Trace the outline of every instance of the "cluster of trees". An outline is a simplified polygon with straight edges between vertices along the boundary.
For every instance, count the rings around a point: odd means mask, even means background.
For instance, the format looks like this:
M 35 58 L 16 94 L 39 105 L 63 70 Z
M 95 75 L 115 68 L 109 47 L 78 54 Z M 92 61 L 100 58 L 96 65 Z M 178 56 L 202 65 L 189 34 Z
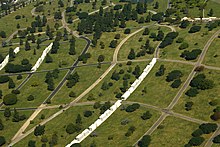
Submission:
M 181 71 L 177 70 L 174 70 L 169 73 L 168 74 L 166 78 L 166 81 L 169 82 L 173 81 L 173 83 L 171 85 L 172 88 L 178 88 L 181 84 L 182 82 L 180 78 L 184 75 L 183 74 Z
M 164 48 L 169 45 L 173 43 L 173 41 L 177 36 L 178 38 L 179 33 L 177 32 L 172 32 L 168 33 L 162 41 L 160 45 L 159 46 L 160 48 Z
M 191 51 L 185 50 L 185 51 L 181 53 L 180 57 L 185 58 L 187 60 L 194 60 L 200 55 L 202 51 L 199 49 L 194 49 Z M 186 47 L 188 47 L 187 45 Z
M 21 72 L 30 71 L 32 67 L 32 64 L 28 63 L 30 64 L 24 65 L 18 65 L 10 63 L 8 63 L 5 67 L 5 72 L 8 73 L 14 73 Z
M 78 57 L 78 60 L 83 62 L 84 64 L 88 62 L 87 61 L 90 57 L 91 59 L 91 54 L 90 53 L 86 53 L 81 55 Z
M 140 105 L 138 103 L 134 103 L 134 104 L 127 106 L 125 110 L 127 112 L 133 112 L 140 108 Z
M 4 118 L 5 116 L 6 120 L 10 120 L 9 119 L 12 115 L 13 119 L 12 117 L 12 122 L 17 122 L 22 121 L 26 119 L 26 115 L 24 114 L 20 114 L 14 107 L 13 114 L 10 109 L 11 108 L 6 107 L 4 111 Z
M 75 83 L 78 83 L 80 78 L 77 72 L 76 72 L 72 74 L 70 74 L 67 78 L 67 82 L 66 86 L 69 88 L 71 88 L 77 84 Z
M 58 69 L 54 69 L 51 73 L 50 71 L 48 72 L 47 73 L 45 77 L 45 83 L 47 83 L 48 87 L 47 85 L 47 90 L 53 91 L 55 87 L 54 86 L 54 81 L 53 80 L 58 78 L 59 76 L 59 70 Z
M 164 65 L 161 65 L 159 69 L 155 74 L 155 76 L 160 77 L 158 76 L 163 76 L 165 72 L 166 68 L 165 69 Z
M 46 146 L 46 144 L 48 141 L 50 146 L 54 146 L 57 145 L 58 139 L 58 137 L 56 133 L 52 134 L 51 138 L 49 141 L 46 135 L 40 135 L 42 136 L 41 139 L 42 144 L 43 142 L 42 146 Z M 28 147 L 35 147 L 36 145 L 36 141 L 32 140 L 29 140 L 28 145 Z
M 130 126 L 125 134 L 126 137 L 128 137 L 132 135 L 136 129 L 136 127 L 134 126 Z
M 189 31 L 189 33 L 195 33 L 200 31 L 201 30 L 201 26 L 195 25 L 196 26 L 192 26 Z
M 70 45 L 69 52 L 70 55 L 75 55 L 76 54 L 75 47 L 75 43 L 76 41 L 74 37 L 72 37 L 69 41 Z
M 146 111 L 146 112 L 142 114 L 141 118 L 144 120 L 147 120 L 151 118 L 152 116 L 152 114 L 148 111 Z
M 5 76 L 0 76 L 0 83 L 2 84 L 3 83 L 7 83 L 8 81 L 8 89 L 12 89 L 15 88 L 15 84 L 13 80 L 14 79 L 9 78 L 11 77 Z M 2 93 L 1 92 L 1 94 L 2 94 Z
M 204 123 L 206 124 L 201 124 L 197 130 L 196 130 L 192 133 L 192 137 L 189 141 L 188 144 L 184 145 L 187 146 L 199 146 L 205 141 L 204 137 L 201 136 L 204 134 L 209 134 L 215 132 L 218 126 L 216 125 L 218 124 L 210 123 Z
M 75 121 L 75 125 L 74 123 L 69 123 L 66 127 L 66 131 L 68 134 L 72 134 L 76 132 L 79 132 L 82 128 L 82 118 L 80 114 L 78 114 Z
M 207 27 L 209 31 L 212 31 L 213 29 L 218 27 L 219 25 L 220 27 L 220 21 L 218 20 L 214 21 L 212 21 L 207 23 L 205 27 Z

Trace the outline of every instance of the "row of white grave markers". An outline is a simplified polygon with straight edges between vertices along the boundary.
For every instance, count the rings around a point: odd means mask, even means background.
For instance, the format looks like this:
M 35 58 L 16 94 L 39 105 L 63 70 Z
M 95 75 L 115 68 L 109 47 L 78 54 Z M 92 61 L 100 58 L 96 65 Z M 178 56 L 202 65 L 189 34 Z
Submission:
M 9 55 L 7 55 L 0 65 L 0 70 L 1 70 L 8 64 L 9 60 Z M 20 50 L 19 46 L 18 48 L 17 46 L 14 50 L 14 53 L 17 54 Z
M 41 56 L 37 61 L 33 67 L 32 67 L 31 71 L 34 72 L 37 70 L 42 63 L 46 56 L 52 48 L 53 43 L 52 43 L 47 47 L 46 47 Z
M 99 117 L 92 125 L 90 125 L 88 129 L 86 129 L 73 140 L 70 144 L 66 145 L 66 147 L 71 147 L 71 145 L 78 143 L 79 143 L 85 139 L 88 136 L 99 126 L 109 117 L 121 106 L 122 102 L 123 101 L 127 100 L 127 99 L 136 89 L 144 79 L 147 76 L 154 66 L 156 64 L 157 60 L 158 59 L 154 58 L 152 60 L 146 67 L 143 71 L 143 72 L 139 77 L 139 78 L 135 80 L 135 81 L 127 91 L 122 95 L 121 100 L 117 100 L 113 105 L 100 116 Z

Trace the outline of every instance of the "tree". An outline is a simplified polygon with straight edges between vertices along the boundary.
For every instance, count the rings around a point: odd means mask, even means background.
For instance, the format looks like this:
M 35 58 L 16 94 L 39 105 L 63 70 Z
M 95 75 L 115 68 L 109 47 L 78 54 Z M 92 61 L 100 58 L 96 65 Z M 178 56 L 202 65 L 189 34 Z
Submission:
M 40 136 L 44 134 L 45 132 L 45 126 L 44 125 L 40 126 L 42 125 L 38 125 L 34 130 L 34 135 L 36 136 Z
M 217 135 L 215 138 L 214 136 L 213 143 L 220 144 L 220 135 Z
M 124 34 L 130 34 L 131 30 L 132 29 L 127 28 L 126 30 L 125 28 Z
M 205 134 L 209 134 L 216 131 L 217 127 L 218 127 L 217 124 L 213 123 L 203 123 L 205 124 L 201 124 L 199 127 L 203 132 Z
M 11 112 L 9 107 L 6 107 L 4 111 L 4 115 L 7 119 L 8 118 L 11 116 Z
M 8 88 L 11 89 L 15 88 L 15 82 L 14 84 L 13 79 L 9 78 L 11 79 L 9 79 Z
M 190 83 L 191 88 L 192 87 L 196 87 L 196 88 L 201 90 L 212 89 L 214 86 L 214 82 L 211 80 L 205 78 L 207 77 L 203 74 L 198 74 L 200 75 L 195 76 Z
M 164 65 L 161 65 L 159 69 L 156 73 L 155 75 L 158 76 L 163 76 L 165 72 L 166 68 L 165 69 Z
M 33 101 L 35 99 L 33 95 L 29 95 L 27 98 L 28 101 Z
M 174 81 L 171 85 L 172 88 L 178 88 L 181 84 L 182 83 L 181 79 L 178 79 L 174 80 Z
M 191 110 L 194 103 L 190 101 L 191 102 L 186 102 L 185 107 L 186 112 L 187 111 Z
M 159 7 L 159 2 L 156 2 L 154 6 L 154 9 L 158 9 Z
M 6 38 L 6 34 L 5 31 L 0 31 L 0 37 L 2 38 Z
M 179 78 L 183 76 L 182 72 L 178 70 L 174 70 L 169 73 L 168 74 L 166 80 L 168 82 L 172 81 Z
M 56 133 L 54 133 L 51 138 L 51 141 L 48 143 L 52 146 L 57 145 L 58 139 L 58 137 Z
M 101 87 L 102 90 L 108 90 L 109 88 L 109 86 L 105 80 Z
M 28 147 L 36 147 L 36 141 L 32 140 L 31 139 L 28 143 Z
M 205 139 L 202 137 L 192 137 L 189 142 L 190 145 L 193 146 L 199 146 L 203 143 Z
M 147 111 L 144 113 L 143 114 L 141 117 L 143 120 L 146 120 L 151 118 L 152 116 L 152 114 L 148 111 Z
M 125 112 L 133 112 L 138 109 L 139 109 L 140 105 L 138 103 L 134 103 L 134 104 L 127 106 L 125 110 L 127 111 Z
M 164 37 L 164 35 L 163 31 L 159 30 L 158 33 L 157 37 L 156 38 L 157 41 L 162 41 Z
M 4 136 L 0 136 L 0 146 L 3 146 L 6 142 L 5 137 Z
M 195 33 L 200 31 L 201 30 L 201 26 L 194 25 L 196 26 L 192 26 L 189 31 L 189 33 Z
M 52 57 L 48 54 L 47 54 L 45 58 L 45 63 L 52 63 L 53 61 Z
M 144 33 L 143 31 L 143 35 L 149 35 L 149 31 L 150 32 L 148 28 L 145 28 Z
M 4 126 L 1 119 L 0 120 L 0 131 L 4 129 Z
M 78 125 L 82 124 L 82 119 L 80 114 L 78 114 L 76 120 L 76 124 L 80 124 Z
M 193 138 L 194 137 L 198 137 L 202 135 L 203 133 L 204 132 L 200 129 L 198 129 L 196 130 L 192 133 Z
M 104 61 L 105 57 L 104 55 L 99 55 L 98 60 L 99 63 Z
M 97 109 L 101 107 L 101 105 L 99 101 L 97 102 L 95 102 L 93 106 L 94 109 Z
M 192 87 L 184 94 L 190 97 L 194 97 L 199 93 L 197 89 L 197 88 Z
M 13 105 L 17 103 L 17 96 L 16 95 L 11 93 L 12 94 L 9 94 L 5 95 L 3 99 L 3 103 L 6 105 Z
M 117 44 L 117 40 L 112 40 L 110 43 L 109 47 L 114 48 L 116 48 Z
M 182 28 L 187 28 L 189 26 L 190 22 L 187 20 L 183 20 L 180 25 L 179 27 Z
M 9 62 L 14 60 L 15 56 L 14 50 L 11 48 L 9 50 Z
M 76 97 L 76 93 L 72 91 L 69 93 L 69 97 Z
M 189 47 L 189 44 L 185 42 L 183 42 L 179 47 L 180 51 L 181 50 L 185 49 Z
M 212 7 L 209 11 L 208 16 L 211 16 L 209 17 L 213 16 L 213 12 L 214 14 Z
M 84 117 L 88 117 L 92 116 L 92 111 L 85 111 L 84 113 Z
M 134 49 L 131 49 L 128 56 L 128 59 L 131 60 L 135 59 L 136 56 L 135 53 Z
M 66 128 L 66 132 L 69 134 L 72 134 L 76 132 L 76 131 L 75 127 L 73 123 L 69 123 Z
M 25 50 L 27 51 L 31 49 L 30 45 L 28 41 L 29 40 L 26 40 L 25 45 Z
M 148 147 L 151 141 L 151 136 L 149 135 L 144 135 L 140 141 L 138 142 L 138 146 L 141 147 Z
M 28 65 L 29 64 L 29 60 L 25 58 L 25 60 L 24 58 L 21 62 L 22 65 Z

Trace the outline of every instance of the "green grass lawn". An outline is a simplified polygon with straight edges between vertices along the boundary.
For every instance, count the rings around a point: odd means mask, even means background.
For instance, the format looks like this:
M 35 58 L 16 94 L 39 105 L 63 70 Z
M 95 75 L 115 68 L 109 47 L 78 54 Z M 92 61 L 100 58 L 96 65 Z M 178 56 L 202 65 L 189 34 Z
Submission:
M 142 107 L 139 108 L 139 109 L 134 112 L 129 113 L 125 111 L 121 111 L 120 108 L 113 113 L 102 125 L 98 127 L 95 131 L 98 136 L 96 137 L 88 137 L 83 141 L 81 143 L 82 146 L 90 146 L 91 142 L 95 142 L 97 146 L 104 147 L 102 146 L 109 147 L 115 146 L 120 147 L 131 146 L 149 129 L 158 118 L 159 117 L 159 113 L 153 110 L 150 110 L 146 108 Z M 151 112 L 152 116 L 149 120 L 142 120 L 141 117 L 144 112 L 149 111 Z M 130 126 L 135 126 L 136 129 L 130 137 L 126 137 L 125 134 Z M 126 125 L 121 125 L 121 122 L 126 119 L 130 122 Z M 113 138 L 112 140 L 108 140 L 108 136 L 109 137 L 112 136 Z
M 159 41 L 153 41 L 153 39 L 148 36 L 150 35 L 142 35 L 144 31 L 144 30 L 140 32 L 128 39 L 125 44 L 124 44 L 120 50 L 118 55 L 118 59 L 119 61 L 128 60 L 128 56 L 131 49 L 135 49 L 133 50 L 137 53 L 136 54 L 141 50 L 140 48 L 145 45 L 147 39 L 151 40 L 150 41 L 150 46 L 156 48 L 159 43 Z M 160 27 L 154 26 L 149 28 L 150 32 L 149 34 L 154 33 L 156 33 L 157 35 L 158 29 L 159 27 L 165 34 L 170 31 L 170 29 L 166 27 Z M 149 59 L 153 58 L 153 54 L 147 54 L 144 56 L 140 57 L 136 57 L 136 59 L 144 59 L 148 58 Z M 143 38 L 143 39 L 140 43 L 139 38 Z
M 220 1 L 218 0 L 210 0 L 209 2 L 208 0 L 207 6 L 205 8 L 205 16 L 208 17 L 209 17 L 208 14 L 211 8 L 212 10 L 213 8 L 214 15 L 213 13 L 213 17 L 220 17 L 220 8 L 219 10 L 220 5 Z
M 46 119 L 61 109 L 58 108 L 53 108 L 55 109 L 46 109 L 42 110 L 32 122 L 31 125 L 30 123 L 26 130 L 28 130 L 32 128 L 41 122 L 45 119 Z M 41 118 L 42 116 L 43 114 L 45 118 L 43 119 Z
M 90 86 L 101 76 L 108 67 L 110 65 L 102 65 L 102 67 L 100 68 L 95 67 L 97 66 L 84 67 L 80 67 L 75 69 L 75 70 L 78 74 L 80 78 L 78 83 L 74 86 L 72 88 L 68 88 L 65 84 L 55 96 L 52 100 L 52 104 L 63 104 L 71 102 L 71 101 L 75 99 L 68 96 L 71 91 L 75 92 L 77 98 L 77 96 L 78 96 Z
M 158 128 L 152 133 L 151 138 L 152 139 L 150 145 L 148 146 L 153 147 L 174 147 L 172 146 L 178 147 L 182 147 L 186 144 L 188 143 L 188 142 L 191 138 L 191 133 L 198 128 L 199 125 L 194 123 L 190 122 L 177 118 L 169 116 L 164 120 L 160 126 L 160 128 Z
M 49 95 L 52 92 L 48 90 L 47 89 L 47 84 L 45 83 L 45 79 L 46 73 L 40 73 L 38 74 L 34 74 L 28 82 L 21 88 L 20 92 L 22 92 L 18 95 L 18 99 L 17 104 L 10 106 L 11 107 L 36 107 L 40 105 Z M 68 71 L 60 71 L 58 79 L 55 79 L 54 82 L 54 87 L 56 87 L 66 73 Z M 27 101 L 27 97 L 30 95 L 32 95 L 36 98 L 32 101 Z
M 220 53 L 219 49 L 220 45 L 220 38 L 216 38 L 212 43 L 207 53 L 206 54 L 205 58 L 203 63 L 207 65 L 214 66 L 219 66 L 220 62 Z
M 209 102 L 212 100 L 216 99 L 218 100 L 220 96 L 220 78 L 219 76 L 220 72 L 218 71 L 210 70 L 206 69 L 204 72 L 205 76 L 206 74 L 207 79 L 214 80 L 214 85 L 215 85 L 213 89 L 206 90 L 202 91 L 199 91 L 199 94 L 195 97 L 190 98 L 184 94 L 182 96 L 175 107 L 174 106 L 174 111 L 192 117 L 200 119 L 206 121 L 212 121 L 210 118 L 210 117 L 213 113 L 213 109 L 217 108 L 214 106 L 209 105 Z M 185 103 L 189 101 L 191 101 L 194 103 L 192 107 L 192 110 L 188 111 L 185 110 Z M 217 104 L 220 105 L 220 103 Z
M 76 106 L 67 110 L 62 114 L 55 118 L 53 120 L 46 124 L 45 130 L 45 134 L 44 134 L 50 141 L 52 134 L 56 133 L 58 137 L 58 145 L 56 146 L 64 146 L 69 143 L 81 132 L 85 129 L 87 128 L 98 118 L 99 114 L 98 110 L 94 110 L 92 106 Z M 80 132 L 79 133 L 75 133 L 70 135 L 65 131 L 68 124 L 71 123 L 75 124 L 75 121 L 78 114 L 80 114 L 82 118 L 82 128 Z M 23 146 L 27 146 L 29 140 L 34 140 L 36 141 L 36 145 L 38 145 L 42 144 L 40 140 L 41 140 L 41 137 L 35 137 L 33 133 L 27 137 L 22 140 L 13 146 L 18 147 Z M 94 111 L 92 116 L 91 116 L 87 118 L 83 116 L 83 112 L 87 110 L 91 110 Z M 47 145 L 49 145 L 48 142 Z
M 142 71 L 149 62 L 143 62 L 139 63 L 131 63 L 133 64 L 129 66 L 123 63 L 121 68 L 119 65 L 116 65 L 102 81 L 80 101 L 89 101 L 86 99 L 90 96 L 92 96 L 93 97 L 95 101 L 102 101 L 117 100 L 116 96 L 115 98 L 116 93 L 121 92 L 120 89 L 120 87 L 123 87 L 123 79 L 122 79 L 125 74 L 129 74 L 131 78 L 128 81 L 128 88 L 135 80 L 135 76 L 134 78 L 133 74 L 128 72 L 128 71 L 131 66 L 132 72 L 133 72 L 136 65 L 139 65 L 141 70 Z M 124 70 L 124 74 L 122 74 L 120 75 L 120 79 L 117 81 L 111 79 L 112 74 L 114 71 L 118 72 L 122 69 Z M 105 82 L 109 83 L 110 82 L 114 84 L 107 90 L 103 90 L 101 89 L 102 85 Z
M 200 32 L 194 33 L 188 33 L 189 29 L 190 29 L 191 25 L 185 29 L 181 29 L 176 27 L 177 31 L 178 33 L 179 31 L 179 36 L 176 38 L 172 44 L 162 49 L 160 49 L 160 54 L 161 58 L 174 59 L 181 60 L 185 60 L 185 59 L 180 57 L 181 53 L 185 50 L 180 50 L 179 47 L 181 43 L 176 43 L 177 38 L 180 37 L 184 39 L 184 43 L 185 42 L 189 44 L 189 46 L 186 50 L 192 51 L 194 49 L 199 49 L 203 50 L 204 47 L 207 42 L 210 38 L 217 30 L 218 29 L 211 30 L 213 31 L 208 31 L 206 27 L 205 29 L 205 25 L 202 25 L 202 28 Z M 208 33 L 207 35 L 203 35 L 204 33 Z M 192 60 L 192 61 L 196 61 L 197 59 L 196 60 Z
M 1 111 L 0 113 L 0 117 L 4 126 L 4 130 L 1 130 L 0 132 L 1 136 L 4 136 L 6 140 L 6 143 L 10 143 L 10 141 L 13 137 L 15 134 L 23 124 L 26 120 L 21 121 L 17 122 L 12 122 L 12 120 L 14 112 L 12 110 L 12 114 L 11 116 L 7 121 L 6 118 L 4 116 L 4 112 Z M 18 111 L 19 113 L 19 115 L 21 115 L 25 114 L 27 118 L 30 116 L 33 111 Z
M 169 105 L 172 100 L 188 76 L 188 75 L 192 69 L 192 67 L 188 65 L 187 66 L 183 64 L 178 63 L 158 62 L 157 63 L 154 67 L 149 74 L 132 95 L 127 99 L 130 101 L 135 101 L 143 103 L 145 103 L 157 106 L 163 108 Z M 173 88 L 170 86 L 172 83 L 173 82 L 168 83 L 166 80 L 166 76 L 169 75 L 167 74 L 173 70 L 179 70 L 183 73 L 183 77 L 181 79 L 182 83 L 179 88 Z M 160 77 L 156 77 L 155 74 L 158 70 L 161 65 L 164 65 L 165 69 L 166 67 L 165 73 L 164 75 Z M 145 87 L 146 89 L 146 93 L 143 93 L 142 91 Z
M 121 36 L 119 40 L 118 38 L 118 43 L 116 44 L 118 44 L 127 36 L 122 32 L 104 32 L 99 40 L 98 39 L 97 46 L 95 47 L 90 47 L 90 50 L 89 48 L 88 53 L 92 54 L 91 55 L 91 57 L 92 58 L 88 59 L 87 63 L 97 63 L 98 57 L 100 55 L 104 55 L 105 57 L 104 63 L 105 62 L 111 62 L 113 60 L 113 56 L 115 49 L 116 48 L 110 48 L 109 46 L 111 41 L 115 39 L 114 38 L 116 34 L 120 34 Z M 105 46 L 105 48 L 103 49 L 101 49 L 100 42 L 103 42 Z
M 16 24 L 20 24 L 20 28 L 24 28 L 30 26 L 32 21 L 34 20 L 34 19 L 31 14 L 31 11 L 33 7 L 34 3 L 30 4 L 23 8 L 18 10 L 17 11 L 6 16 L 2 18 L 1 17 L 0 26 L 0 30 L 4 30 L 6 33 L 6 37 L 8 38 L 13 32 L 17 30 L 16 26 L 18 25 Z M 16 20 L 15 17 L 17 15 L 22 15 L 20 16 L 24 15 L 24 18 L 23 18 Z M 0 41 L 6 40 L 7 39 L 1 38 L 0 37 Z
M 154 0 L 154 1 L 148 4 L 148 10 L 153 10 L 157 12 L 165 12 L 166 8 L 167 10 L 168 0 Z M 156 2 L 159 2 L 159 8 L 158 9 L 154 9 L 154 6 Z
M 77 60 L 78 56 L 79 56 L 86 45 L 86 44 L 85 40 L 80 39 L 76 39 L 76 48 L 75 46 L 76 51 L 76 55 L 69 55 L 69 42 L 66 42 L 60 43 L 60 47 L 57 54 L 50 54 L 51 58 L 52 56 L 53 62 L 51 63 L 45 63 L 45 60 L 39 68 L 38 70 L 52 69 L 68 67 L 71 67 L 76 60 Z

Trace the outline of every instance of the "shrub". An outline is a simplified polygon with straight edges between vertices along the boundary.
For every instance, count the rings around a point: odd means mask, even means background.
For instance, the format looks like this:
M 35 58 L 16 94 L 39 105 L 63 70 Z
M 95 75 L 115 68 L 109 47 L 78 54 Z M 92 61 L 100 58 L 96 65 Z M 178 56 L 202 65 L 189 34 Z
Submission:
M 130 34 L 131 31 L 128 27 L 126 30 L 125 28 L 124 34 Z
M 21 15 L 17 15 L 16 14 L 15 19 L 21 19 Z
M 27 98 L 28 101 L 33 101 L 35 99 L 33 95 L 29 95 Z
M 181 50 L 185 49 L 189 47 L 189 44 L 185 42 L 183 42 L 179 47 L 180 51 Z
M 84 113 L 84 117 L 88 117 L 92 116 L 92 111 L 85 111 Z
M 3 99 L 3 103 L 6 105 L 13 105 L 17 103 L 17 96 L 14 94 L 8 94 L 6 95 L 5 95 Z
M 126 112 L 133 112 L 138 109 L 139 109 L 140 105 L 138 103 L 134 103 L 134 104 L 127 106 L 126 110 L 125 108 Z
M 4 136 L 0 136 L 0 146 L 3 146 L 6 142 L 5 137 Z
M 192 26 L 189 31 L 189 33 L 195 33 L 200 31 L 201 30 L 201 26 L 195 26 L 197 25 L 193 26 Z

